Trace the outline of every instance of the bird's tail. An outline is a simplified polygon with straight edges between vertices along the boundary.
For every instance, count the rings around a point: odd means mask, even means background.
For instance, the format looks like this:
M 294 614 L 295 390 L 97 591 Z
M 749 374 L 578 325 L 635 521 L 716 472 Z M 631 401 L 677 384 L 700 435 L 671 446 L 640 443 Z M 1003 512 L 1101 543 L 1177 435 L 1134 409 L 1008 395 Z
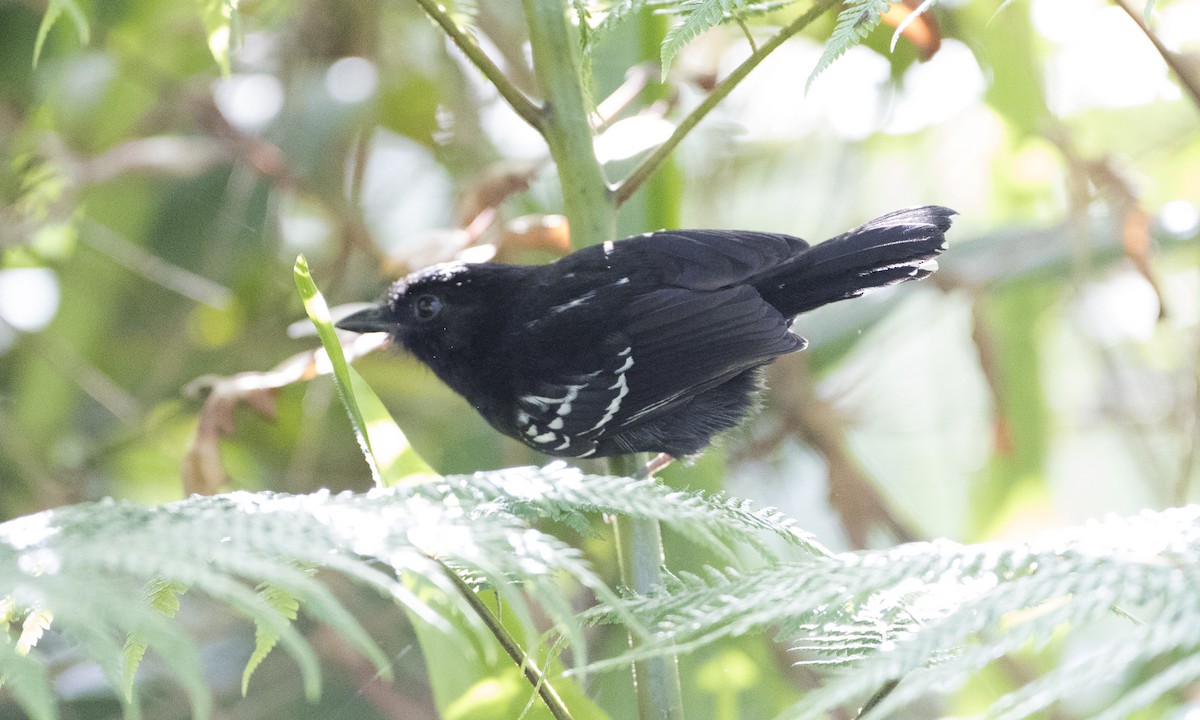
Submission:
M 891 212 L 841 235 L 804 250 L 788 261 L 755 279 L 753 283 L 765 300 L 778 309 L 787 318 L 832 302 L 861 295 L 868 290 L 925 277 L 936 270 L 935 257 L 945 249 L 945 235 L 956 212 L 941 206 L 926 206 Z

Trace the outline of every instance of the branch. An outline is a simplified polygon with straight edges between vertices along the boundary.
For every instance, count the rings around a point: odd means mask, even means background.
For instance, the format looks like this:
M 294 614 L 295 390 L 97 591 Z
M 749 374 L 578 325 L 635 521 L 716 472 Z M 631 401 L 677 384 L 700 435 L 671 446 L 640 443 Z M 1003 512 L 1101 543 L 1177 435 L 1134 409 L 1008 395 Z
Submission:
M 685 117 L 668 140 L 658 147 L 637 166 L 613 191 L 618 206 L 626 202 L 656 170 L 694 127 L 713 109 L 763 60 L 784 42 L 800 32 L 828 10 L 840 4 L 841 0 L 817 0 L 816 4 L 808 11 L 786 26 L 749 56 L 710 92 L 700 104 Z
M 436 557 L 430 558 L 441 565 L 447 576 L 458 590 L 460 594 L 476 614 L 487 626 L 504 650 L 517 665 L 541 698 L 555 720 L 572 720 L 572 715 L 561 698 L 532 658 L 525 652 L 486 605 L 458 574 Z
M 446 11 L 444 6 L 434 0 L 416 0 L 429 16 L 442 28 L 455 44 L 495 87 L 516 113 L 530 125 L 539 131 L 543 130 L 541 108 L 526 96 L 523 92 L 510 82 L 503 72 L 482 50 L 474 38 L 464 32 Z
M 1175 74 L 1191 98 L 1194 105 L 1200 110 L 1200 78 L 1190 73 L 1190 69 L 1184 64 L 1182 56 L 1167 49 L 1146 24 L 1141 14 L 1130 6 L 1127 0 L 1113 0 L 1113 2 L 1126 12 L 1142 31 L 1154 46 L 1169 67 Z
M 556 166 L 563 195 L 564 213 L 568 218 L 573 246 L 580 247 L 612 240 L 615 232 L 615 214 L 611 196 L 602 168 L 595 155 L 593 129 L 589 119 L 590 102 L 583 87 L 578 47 L 578 38 L 569 25 L 563 0 L 524 0 L 523 4 L 527 21 L 535 71 L 546 99 L 541 114 L 541 130 Z

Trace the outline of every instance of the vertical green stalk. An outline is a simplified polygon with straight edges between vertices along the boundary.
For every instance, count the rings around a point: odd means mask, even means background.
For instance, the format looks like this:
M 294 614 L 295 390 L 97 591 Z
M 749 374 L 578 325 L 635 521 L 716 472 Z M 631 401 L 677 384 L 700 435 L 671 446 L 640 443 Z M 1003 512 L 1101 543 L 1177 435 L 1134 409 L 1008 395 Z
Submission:
M 578 34 L 569 26 L 564 0 L 523 0 L 529 27 L 534 66 L 545 96 L 539 124 L 556 164 L 573 243 L 577 248 L 615 239 L 616 202 L 593 150 L 593 130 L 588 118 L 592 107 L 582 83 Z M 615 526 L 622 581 L 631 591 L 645 593 L 659 583 L 663 552 L 661 531 L 657 522 L 619 518 Z M 634 668 L 640 720 L 683 720 L 682 694 L 674 656 L 638 662 Z M 628 476 L 634 474 L 646 461 L 641 456 L 633 455 L 611 460 L 612 472 Z
M 656 520 L 615 517 L 613 521 L 621 580 L 628 590 L 644 595 L 661 583 L 661 568 L 664 558 L 661 528 Z M 676 657 L 671 654 L 635 662 L 634 677 L 640 720 L 684 720 L 682 694 Z M 643 453 L 611 458 L 608 465 L 612 473 L 629 477 L 644 467 L 648 458 Z M 630 635 L 631 645 L 637 641 Z
M 534 66 L 545 96 L 541 127 L 557 168 L 573 245 L 581 247 L 615 239 L 615 205 L 601 167 L 594 153 L 592 128 L 588 118 L 591 106 L 582 84 L 578 35 L 568 24 L 565 5 L 562 0 L 523 0 L 529 27 Z

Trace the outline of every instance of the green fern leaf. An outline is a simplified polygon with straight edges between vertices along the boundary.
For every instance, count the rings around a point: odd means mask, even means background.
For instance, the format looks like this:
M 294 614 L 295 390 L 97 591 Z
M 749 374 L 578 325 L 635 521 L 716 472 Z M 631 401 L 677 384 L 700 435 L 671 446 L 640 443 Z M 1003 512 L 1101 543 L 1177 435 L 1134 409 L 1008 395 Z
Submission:
M 698 35 L 720 24 L 728 11 L 732 8 L 736 0 L 683 0 L 673 9 L 682 17 L 682 21 L 670 28 L 666 34 L 660 52 L 660 61 L 664 79 L 674 58 L 682 48 Z
M 1051 534 L 1028 544 L 966 546 L 946 541 L 906 544 L 890 550 L 811 557 L 745 572 L 729 569 L 673 576 L 658 594 L 624 600 L 627 609 L 656 631 L 653 640 L 635 652 L 592 665 L 599 669 L 658 654 L 699 648 L 720 639 L 771 629 L 792 641 L 804 664 L 845 666 L 782 716 L 790 718 L 824 717 L 839 705 L 858 704 L 881 686 L 901 681 L 873 711 L 875 717 L 890 717 L 927 692 L 945 690 L 1005 655 L 1058 640 L 1066 629 L 1081 628 L 1114 615 L 1114 608 L 1128 608 L 1147 620 L 1106 630 L 1109 640 L 994 703 L 990 716 L 1015 719 L 1045 710 L 1057 701 L 1081 695 L 1113 675 L 1143 679 L 1116 699 L 1102 717 L 1115 720 L 1150 704 L 1163 694 L 1200 678 L 1200 609 L 1195 602 L 1194 588 L 1200 585 L 1200 505 L 1107 520 Z M 606 620 L 607 609 L 593 613 L 592 620 Z
M 606 38 L 622 23 L 630 17 L 640 11 L 649 4 L 651 0 L 617 0 L 604 8 L 604 18 L 587 33 L 588 41 L 585 45 L 585 53 L 589 54 L 595 46 Z
M 807 93 L 815 78 L 850 48 L 858 44 L 873 30 L 879 25 L 882 19 L 882 13 L 888 9 L 888 2 L 884 0 L 847 0 L 845 8 L 840 12 L 833 33 L 816 65 L 806 81 L 805 89 Z
M 184 585 L 160 576 L 151 580 L 146 587 L 146 600 L 149 607 L 167 618 L 175 618 L 180 608 L 179 598 L 188 588 Z M 123 649 L 123 657 L 124 695 L 127 701 L 132 701 L 134 696 L 134 684 L 137 670 L 144 658 L 148 645 L 142 633 L 136 631 L 129 634 Z
M 279 640 L 279 635 L 270 625 L 256 621 L 255 648 L 244 668 L 241 689 L 244 697 L 247 693 L 249 681 L 254 671 L 269 654 Z M 298 597 L 284 589 L 268 583 L 260 585 L 257 590 L 270 607 L 286 620 L 292 622 L 297 618 L 300 602 Z M 314 573 L 312 569 L 302 569 L 302 572 Z

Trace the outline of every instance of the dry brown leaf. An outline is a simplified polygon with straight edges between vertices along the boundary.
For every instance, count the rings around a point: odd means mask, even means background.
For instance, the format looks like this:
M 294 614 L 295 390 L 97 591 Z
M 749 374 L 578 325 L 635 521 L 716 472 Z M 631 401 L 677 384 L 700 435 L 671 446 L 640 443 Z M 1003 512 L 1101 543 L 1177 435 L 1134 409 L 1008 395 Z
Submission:
M 268 371 L 248 371 L 229 376 L 206 375 L 195 379 L 182 389 L 187 397 L 206 396 L 198 416 L 197 432 L 182 462 L 181 478 L 185 494 L 215 494 L 228 484 L 228 477 L 221 461 L 219 444 L 220 438 L 233 436 L 235 429 L 235 412 L 240 403 L 244 403 L 263 417 L 274 421 L 276 411 L 275 396 L 280 388 L 333 372 L 325 348 L 319 347 L 293 355 Z M 357 335 L 342 344 L 348 362 L 387 344 L 389 337 L 381 333 Z
M 542 251 L 561 257 L 570 253 L 572 249 L 568 222 L 564 215 L 528 215 L 513 219 L 506 224 L 504 232 L 496 244 L 497 248 L 496 259 L 501 262 L 511 262 L 522 253 L 530 251 Z

